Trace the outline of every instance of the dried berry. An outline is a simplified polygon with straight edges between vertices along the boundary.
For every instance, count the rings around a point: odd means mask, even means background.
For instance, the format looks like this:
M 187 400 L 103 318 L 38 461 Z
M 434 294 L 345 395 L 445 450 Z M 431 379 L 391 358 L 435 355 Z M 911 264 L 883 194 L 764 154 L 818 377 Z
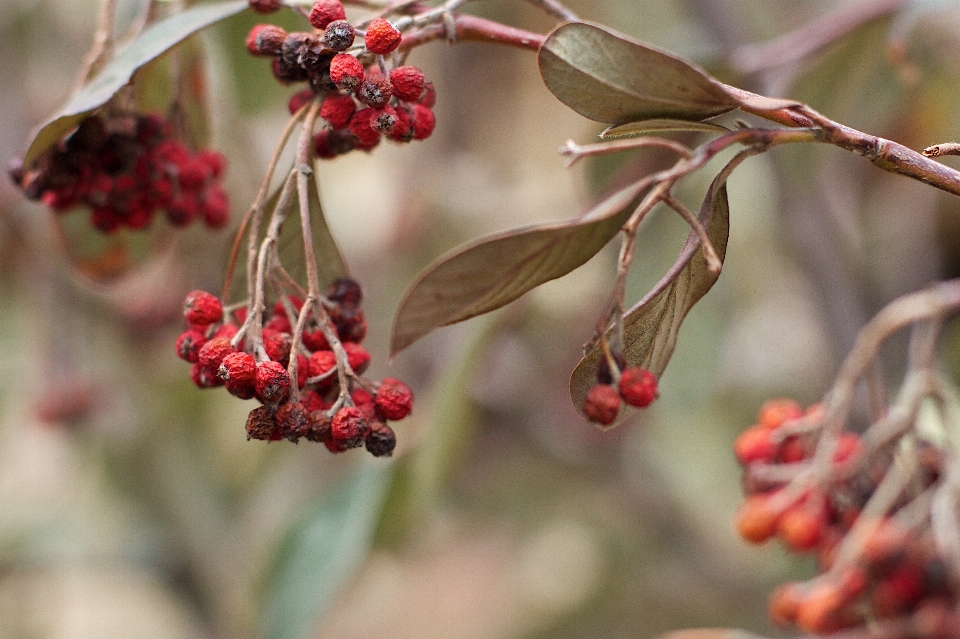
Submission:
M 280 9 L 283 5 L 283 0 L 249 0 L 249 6 L 256 12 L 266 14 L 274 12 Z
M 292 116 L 293 115 L 312 100 L 314 96 L 313 90 L 305 89 L 294 94 L 290 99 L 288 103 L 288 110 Z
M 428 138 L 433 133 L 436 123 L 435 116 L 431 110 L 423 105 L 418 104 L 413 106 L 412 115 L 412 126 L 414 133 L 413 139 L 422 140 Z
M 217 374 L 224 358 L 229 354 L 235 351 L 230 339 L 223 337 L 218 337 L 210 340 L 199 350 L 198 357 L 198 363 L 204 373 L 216 379 Z
M 370 116 L 372 128 L 377 131 L 383 134 L 389 134 L 392 130 L 398 120 L 397 111 L 389 105 L 386 105 L 373 111 L 375 112 Z
M 377 18 L 368 25 L 365 38 L 365 46 L 372 52 L 379 55 L 385 55 L 391 53 L 399 47 L 402 37 L 400 31 L 395 28 L 389 21 L 383 18 Z
M 389 78 L 393 88 L 393 95 L 401 100 L 409 102 L 415 102 L 420 99 L 423 94 L 424 88 L 426 81 L 422 72 L 419 68 L 412 66 L 406 65 L 397 67 L 390 71 Z
M 194 325 L 201 326 L 206 326 L 222 320 L 223 312 L 221 301 L 217 297 L 207 292 L 199 290 L 189 292 L 184 303 L 184 315 L 187 322 Z
M 360 84 L 356 91 L 356 96 L 359 101 L 371 107 L 377 108 L 382 107 L 388 103 L 393 94 L 392 86 L 389 79 L 380 74 L 369 74 Z
M 349 125 L 349 131 L 354 135 L 357 140 L 358 146 L 367 147 L 375 146 L 379 142 L 380 134 L 372 125 L 372 120 L 375 110 L 371 108 L 366 108 L 355 112 L 351 118 Z
M 401 381 L 393 378 L 384 378 L 376 393 L 375 403 L 378 410 L 384 418 L 394 421 L 403 419 L 411 412 L 413 403 L 413 396 L 409 387 Z
M 362 445 L 369 431 L 369 426 L 366 419 L 358 408 L 351 406 L 341 408 L 334 417 L 331 424 L 331 439 L 338 444 L 346 449 L 355 448 Z
M 325 29 L 324 39 L 327 46 L 334 51 L 344 51 L 348 49 L 353 45 L 355 38 L 355 29 L 346 19 L 340 19 L 329 23 Z
M 369 365 L 371 360 L 371 356 L 364 346 L 359 343 L 343 343 L 342 345 L 347 355 L 348 363 L 351 369 L 358 374 L 365 372 Z
M 386 457 L 391 456 L 396 444 L 396 435 L 389 425 L 377 421 L 373 421 L 370 426 L 370 431 L 365 442 L 365 446 L 368 452 L 375 457 Z
M 347 19 L 344 7 L 340 0 L 318 0 L 313 6 L 309 14 L 309 21 L 317 30 L 325 30 L 331 22 L 338 21 Z
M 342 129 L 347 127 L 353 114 L 356 110 L 356 105 L 354 101 L 350 96 L 343 94 L 333 94 L 323 99 L 319 113 L 320 117 L 327 121 L 335 129 Z
M 351 54 L 341 53 L 337 53 L 331 60 L 329 68 L 329 74 L 332 81 L 339 89 L 350 91 L 360 85 L 364 78 L 364 71 L 363 66 L 357 58 Z
M 181 334 L 178 338 L 176 344 L 176 351 L 178 356 L 187 362 L 194 363 L 198 362 L 199 351 L 208 339 L 199 331 L 194 329 L 190 329 Z
M 310 421 L 306 410 L 301 402 L 290 402 L 280 406 L 277 410 L 275 420 L 278 428 L 282 436 L 290 441 L 296 442 L 302 437 L 306 437 L 310 427 Z
M 312 353 L 308 361 L 308 370 L 310 377 L 324 377 L 319 383 L 321 388 L 329 388 L 336 380 L 336 374 L 332 372 L 337 369 L 337 362 L 335 354 L 332 351 L 322 350 Z
M 584 413 L 591 422 L 606 426 L 612 424 L 616 419 L 619 412 L 621 400 L 617 390 L 606 384 L 598 384 L 591 388 L 587 395 L 584 406 Z
M 279 439 L 278 432 L 275 419 L 276 411 L 276 407 L 265 405 L 253 409 L 248 415 L 246 426 L 247 439 L 268 440 L 274 440 Z
M 251 399 L 255 393 L 255 383 L 256 363 L 253 356 L 244 352 L 234 352 L 225 356 L 218 370 L 218 377 L 223 380 L 227 390 L 232 394 L 243 399 Z
M 265 361 L 257 365 L 255 376 L 255 384 L 256 396 L 265 403 L 279 403 L 285 401 L 290 391 L 290 379 L 286 369 L 282 364 L 274 361 Z
M 315 134 L 313 141 L 314 145 L 314 149 L 318 157 L 325 159 L 331 159 L 353 150 L 356 145 L 356 138 L 349 131 L 324 129 Z

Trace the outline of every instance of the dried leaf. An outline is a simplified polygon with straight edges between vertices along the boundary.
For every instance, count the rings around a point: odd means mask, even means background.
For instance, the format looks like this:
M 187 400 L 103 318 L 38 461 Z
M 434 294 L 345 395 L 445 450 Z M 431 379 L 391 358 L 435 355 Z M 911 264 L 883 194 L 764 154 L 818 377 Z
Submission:
M 720 125 L 708 122 L 700 122 L 675 119 L 660 118 L 656 119 L 644 120 L 608 127 L 599 136 L 604 139 L 641 136 L 654 132 L 683 131 L 690 131 L 714 133 L 728 133 L 729 129 Z
M 696 233 L 692 229 L 679 256 L 671 269 L 649 293 L 624 315 L 624 355 L 628 364 L 646 367 L 658 377 L 663 373 L 673 352 L 681 324 L 689 311 L 711 288 L 719 276 L 710 272 Z M 698 214 L 698 219 L 707 228 L 709 237 L 720 259 L 724 260 L 729 230 L 729 209 L 725 184 L 729 174 L 744 156 L 738 156 L 712 181 Z M 578 364 L 571 375 L 570 392 L 574 405 L 581 411 L 587 392 L 596 382 L 601 353 L 599 346 L 594 346 Z
M 234 0 L 227 2 L 221 2 L 196 6 L 151 25 L 121 51 L 87 84 L 78 91 L 63 108 L 38 128 L 33 135 L 24 158 L 24 165 L 28 166 L 44 151 L 62 138 L 91 112 L 104 105 L 120 90 L 130 82 L 135 72 L 152 61 L 189 36 L 204 28 L 244 10 L 248 5 L 247 0 Z
M 391 342 L 391 357 L 437 328 L 459 322 L 497 309 L 513 301 L 539 285 L 567 274 L 587 261 L 609 242 L 629 216 L 628 206 L 648 184 L 644 181 L 625 188 L 606 199 L 583 217 L 566 222 L 533 226 L 499 233 L 451 250 L 426 267 L 403 296 L 394 319 Z
M 576 22 L 561 25 L 549 34 L 539 51 L 538 60 L 543 79 L 548 89 L 567 106 L 589 119 L 607 123 L 620 123 L 657 118 L 700 120 L 736 109 L 739 103 L 705 72 L 687 62 L 600 26 L 588 23 Z

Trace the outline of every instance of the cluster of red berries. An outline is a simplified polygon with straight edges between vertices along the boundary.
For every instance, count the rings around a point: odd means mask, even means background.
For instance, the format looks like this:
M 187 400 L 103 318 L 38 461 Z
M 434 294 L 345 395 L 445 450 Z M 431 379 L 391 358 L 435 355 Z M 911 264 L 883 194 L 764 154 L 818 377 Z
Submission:
M 248 439 L 323 442 L 334 453 L 362 446 L 375 456 L 390 456 L 397 440 L 388 422 L 403 419 L 412 409 L 413 395 L 405 383 L 388 377 L 376 383 L 362 377 L 372 358 L 361 343 L 368 329 L 360 304 L 362 293 L 357 282 L 346 278 L 335 281 L 321 301 L 330 320 L 326 333 L 312 312 L 297 340 L 294 335 L 303 301 L 289 295 L 275 302 L 272 315 L 258 327 L 246 321 L 251 311 L 244 307 L 226 314 L 219 298 L 209 293 L 195 290 L 187 295 L 184 310 L 187 327 L 175 343 L 178 356 L 193 364 L 190 377 L 199 388 L 225 387 L 228 392 L 242 399 L 256 398 L 263 404 L 250 412 L 246 427 Z M 337 348 L 342 349 L 343 359 L 338 359 Z M 337 344 L 331 345 L 328 334 Z
M 756 545 L 778 537 L 791 552 L 815 556 L 819 573 L 808 581 L 790 581 L 775 589 L 769 600 L 769 614 L 776 623 L 816 635 L 869 625 L 887 619 L 899 619 L 905 629 L 903 636 L 918 639 L 960 639 L 960 612 L 948 565 L 937 550 L 930 531 L 929 512 L 916 512 L 914 500 L 942 477 L 944 453 L 928 443 L 916 442 L 916 475 L 886 515 L 860 515 L 893 461 L 893 450 L 869 450 L 863 438 L 852 432 L 841 432 L 818 457 L 823 409 L 818 404 L 806 410 L 789 398 L 765 402 L 758 414 L 758 423 L 742 432 L 734 444 L 734 452 L 744 469 L 744 491 L 747 496 L 734 521 L 739 535 Z
M 314 99 L 321 100 L 319 115 L 329 125 L 314 136 L 315 153 L 321 158 L 330 159 L 356 149 L 369 151 L 378 145 L 384 136 L 399 143 L 427 139 L 435 129 L 435 90 L 419 68 L 407 65 L 388 67 L 387 55 L 397 50 L 402 40 L 401 32 L 383 17 L 371 20 L 363 34 L 363 46 L 353 46 L 358 31 L 347 19 L 341 0 L 317 0 L 308 16 L 314 32 L 287 32 L 276 25 L 258 24 L 250 31 L 246 43 L 247 49 L 254 55 L 272 58 L 274 76 L 284 83 L 307 81 L 310 87 L 293 95 L 288 105 L 292 114 Z
M 229 199 L 219 182 L 225 166 L 225 158 L 218 152 L 210 150 L 193 151 L 174 137 L 172 124 L 159 114 L 139 114 L 105 118 L 96 114 L 84 119 L 76 130 L 40 157 L 35 167 L 27 169 L 18 163 L 11 167 L 10 175 L 30 199 L 39 200 L 57 212 L 65 212 L 81 205 L 90 207 L 92 225 L 107 234 L 120 228 L 143 229 L 150 225 L 157 211 L 165 211 L 167 219 L 175 226 L 185 226 L 200 218 L 211 228 L 222 228 L 229 220 Z
M 617 371 L 612 371 L 607 361 L 603 359 L 597 375 L 597 384 L 590 389 L 585 400 L 583 412 L 590 421 L 602 426 L 609 426 L 618 418 L 622 402 L 637 408 L 647 408 L 658 396 L 658 383 L 656 378 L 649 370 L 636 366 L 626 367 L 622 357 L 617 357 Z

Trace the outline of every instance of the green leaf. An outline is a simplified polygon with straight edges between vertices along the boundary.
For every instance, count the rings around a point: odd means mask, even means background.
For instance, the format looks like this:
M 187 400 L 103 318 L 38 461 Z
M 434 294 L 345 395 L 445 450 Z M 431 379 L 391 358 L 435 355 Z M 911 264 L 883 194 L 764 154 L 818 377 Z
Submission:
M 392 465 L 381 460 L 366 460 L 355 476 L 340 484 L 316 507 L 291 528 L 280 546 L 265 598 L 264 639 L 304 639 L 315 636 L 317 623 L 332 603 L 340 590 L 359 567 L 370 548 L 390 480 Z
M 700 120 L 736 109 L 739 103 L 704 71 L 685 61 L 600 26 L 588 23 L 575 22 L 561 25 L 550 33 L 539 50 L 538 59 L 541 73 L 546 86 L 559 100 L 584 117 L 604 123 L 619 123 L 658 118 Z
M 587 261 L 609 242 L 629 216 L 628 206 L 649 183 L 642 180 L 619 191 L 595 207 L 584 217 L 565 222 L 532 226 L 498 233 L 454 249 L 438 258 L 421 273 L 404 295 L 394 318 L 391 340 L 391 357 L 439 327 L 450 325 L 497 309 L 513 301 L 539 285 L 567 274 Z
M 719 277 L 719 273 L 710 273 L 697 234 L 692 229 L 676 262 L 670 270 L 649 293 L 624 315 L 624 355 L 629 366 L 643 366 L 659 377 L 666 368 L 675 347 L 679 329 L 688 312 L 710 289 Z M 707 233 L 720 259 L 724 260 L 729 230 L 729 207 L 727 198 L 726 181 L 733 168 L 746 156 L 740 154 L 720 172 L 711 184 L 698 214 L 698 219 L 707 229 Z M 595 345 L 580 361 L 571 375 L 570 392 L 574 404 L 581 412 L 586 394 L 596 382 L 598 369 L 602 354 L 600 347 Z
M 122 50 L 89 82 L 80 89 L 63 108 L 38 128 L 33 135 L 24 158 L 24 165 L 29 166 L 42 152 L 61 139 L 90 113 L 107 103 L 113 96 L 130 82 L 135 72 L 189 36 L 217 22 L 240 12 L 248 6 L 247 0 L 233 0 L 228 2 L 222 2 L 199 5 L 151 25 Z
M 642 136 L 653 132 L 690 131 L 714 133 L 728 133 L 729 129 L 720 125 L 707 122 L 701 122 L 663 118 L 643 120 L 609 127 L 599 134 L 602 139 Z

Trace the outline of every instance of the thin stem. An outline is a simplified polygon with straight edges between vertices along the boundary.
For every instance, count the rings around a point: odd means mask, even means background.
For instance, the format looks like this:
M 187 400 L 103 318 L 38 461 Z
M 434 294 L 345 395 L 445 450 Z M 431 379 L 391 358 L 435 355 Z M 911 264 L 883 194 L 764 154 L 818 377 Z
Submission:
M 562 21 L 578 21 L 579 19 L 576 13 L 556 0 L 526 0 L 537 6 L 549 14 Z
M 568 157 L 567 167 L 570 167 L 583 158 L 618 151 L 649 147 L 663 148 L 674 152 L 682 158 L 689 158 L 692 154 L 691 149 L 685 145 L 670 139 L 665 138 L 644 136 L 637 138 L 614 140 L 581 145 L 569 139 L 559 151 L 560 155 Z
M 949 143 L 943 143 L 927 147 L 922 152 L 923 155 L 927 157 L 937 157 L 945 155 L 960 155 L 960 143 L 951 142 Z
M 93 45 L 84 58 L 81 69 L 71 91 L 71 95 L 75 94 L 91 77 L 99 71 L 108 57 L 112 54 L 115 43 L 113 33 L 117 7 L 117 0 L 101 0 L 98 13 L 97 22 Z
M 712 274 L 717 275 L 722 268 L 722 262 L 712 242 L 709 237 L 706 229 L 692 213 L 680 202 L 667 193 L 661 200 L 679 214 L 688 223 L 699 238 L 700 242 L 707 264 L 708 271 Z
M 247 271 L 248 275 L 255 272 L 256 262 L 257 241 L 268 191 L 283 151 L 298 122 L 305 116 L 308 107 L 304 106 L 288 121 L 281 133 L 265 172 L 256 196 L 238 228 L 231 250 L 227 265 L 221 297 L 223 301 L 228 301 L 240 249 L 241 241 L 249 225 Z M 253 299 L 253 282 L 248 280 L 248 299 Z
M 466 14 L 456 14 L 453 19 L 455 30 L 454 34 L 457 41 L 475 41 L 506 45 L 533 51 L 537 51 L 545 39 L 545 35 L 508 26 L 489 20 Z M 426 26 L 403 36 L 400 47 L 402 52 L 430 42 L 450 37 L 449 26 L 441 23 Z

